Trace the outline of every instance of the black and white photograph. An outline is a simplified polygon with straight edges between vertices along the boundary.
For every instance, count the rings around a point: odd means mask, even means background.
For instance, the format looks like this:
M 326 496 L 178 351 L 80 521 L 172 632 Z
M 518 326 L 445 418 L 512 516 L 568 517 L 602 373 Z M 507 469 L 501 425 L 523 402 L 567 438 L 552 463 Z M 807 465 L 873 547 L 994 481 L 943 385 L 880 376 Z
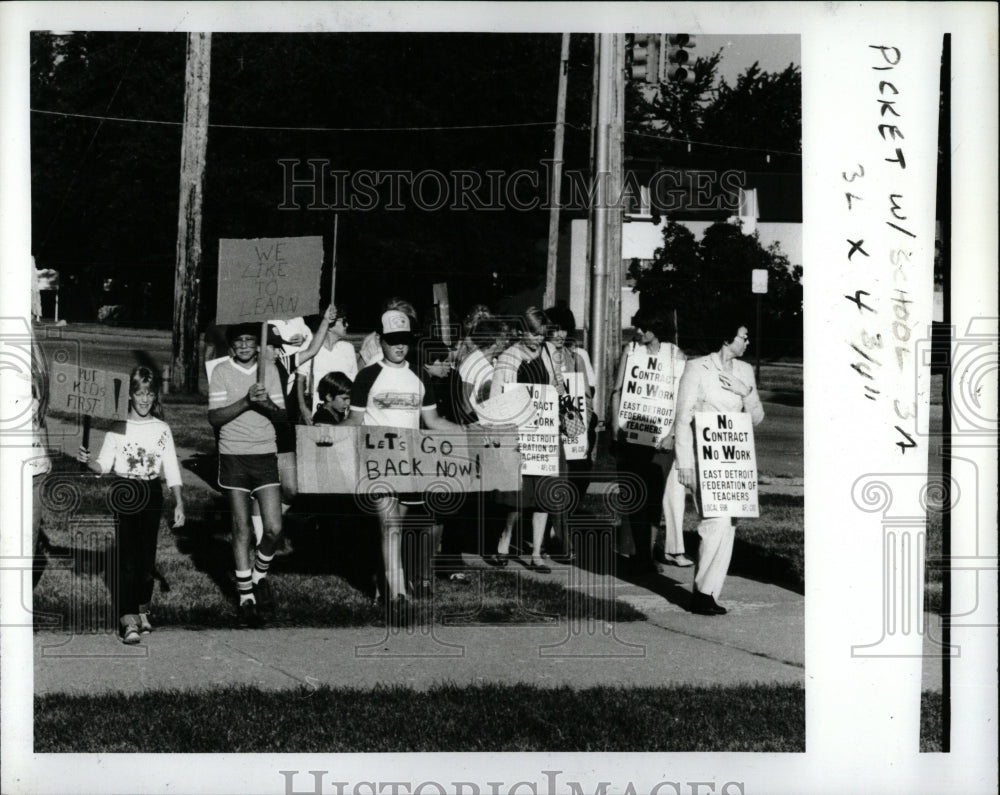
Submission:
M 983 4 L 822 6 L 679 4 L 77 4 L 10 5 L 2 18 L 3 199 L 3 416 L 2 740 L 4 792 L 679 793 L 996 791 L 996 325 L 996 8 Z

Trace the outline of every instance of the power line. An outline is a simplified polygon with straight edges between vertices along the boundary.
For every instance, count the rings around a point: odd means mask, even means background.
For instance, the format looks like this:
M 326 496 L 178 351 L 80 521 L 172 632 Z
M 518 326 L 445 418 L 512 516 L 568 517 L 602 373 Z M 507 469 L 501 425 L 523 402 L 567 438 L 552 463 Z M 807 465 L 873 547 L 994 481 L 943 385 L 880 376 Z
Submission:
M 686 144 L 695 145 L 710 148 L 714 148 L 738 151 L 747 151 L 790 156 L 797 157 L 801 157 L 801 152 L 793 152 L 781 150 L 739 146 L 714 143 L 654 134 L 626 131 L 625 135 Z
M 553 121 L 538 122 L 522 122 L 469 125 L 404 126 L 398 127 L 335 127 L 247 125 L 210 123 L 209 128 L 259 131 L 292 132 L 362 132 L 366 133 L 480 130 L 539 127 L 553 127 Z M 755 152 L 796 157 L 801 157 L 801 153 L 774 149 L 723 144 L 658 134 L 626 131 L 625 135 L 673 143 L 734 151 Z M 184 123 L 177 121 L 105 116 L 93 114 L 71 113 L 31 108 L 30 112 L 44 115 L 111 122 L 175 126 L 180 127 Z M 565 126 L 580 132 L 589 132 L 589 125 L 577 125 L 567 122 Z
M 508 128 L 553 126 L 553 121 L 529 122 L 473 125 L 454 125 L 387 127 L 335 127 L 244 125 L 209 123 L 209 128 L 267 131 L 300 132 L 396 132 L 499 129 Z M 34 108 L 30 112 L 46 115 L 115 122 L 182 126 L 183 122 L 120 117 L 112 117 L 89 114 L 68 113 Z

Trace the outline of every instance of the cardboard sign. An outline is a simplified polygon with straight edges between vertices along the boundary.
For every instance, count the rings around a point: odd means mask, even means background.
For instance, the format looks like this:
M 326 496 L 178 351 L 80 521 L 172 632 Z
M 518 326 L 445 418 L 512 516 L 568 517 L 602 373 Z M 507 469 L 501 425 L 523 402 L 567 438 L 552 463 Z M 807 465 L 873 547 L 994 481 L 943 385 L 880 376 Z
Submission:
M 323 242 L 320 236 L 290 238 L 220 239 L 217 314 L 216 322 L 221 325 L 289 319 L 319 312 L 319 285 L 323 259 Z
M 504 392 L 527 391 L 532 412 L 518 424 L 518 434 L 521 457 L 521 475 L 559 475 L 559 450 L 560 442 L 558 408 L 558 395 L 555 387 L 548 385 L 511 383 L 504 386 Z
M 118 420 L 126 420 L 128 412 L 129 378 L 127 374 L 71 365 L 53 363 L 51 372 L 50 383 L 51 392 L 50 405 L 52 409 L 77 413 L 87 416 Z
M 619 426 L 624 432 L 626 441 L 638 445 L 655 447 L 671 431 L 675 414 L 676 387 L 685 364 L 671 355 L 672 348 L 662 343 L 659 353 L 654 355 L 638 350 L 631 352 L 627 358 L 618 416 Z
M 564 373 L 564 379 L 567 395 L 560 399 L 568 401 L 582 416 L 586 426 L 589 422 L 589 415 L 586 398 L 586 379 L 583 373 Z M 587 457 L 587 434 L 586 430 L 577 436 L 571 437 L 567 436 L 563 440 L 564 453 L 567 460 L 581 460 Z
M 299 491 L 303 493 L 373 493 L 382 485 L 397 493 L 423 493 L 429 491 L 456 493 L 498 489 L 511 491 L 520 489 L 520 463 L 515 435 L 478 431 L 466 433 L 438 432 L 378 426 L 297 426 L 297 468 Z
M 706 518 L 726 516 L 733 517 L 759 517 L 757 478 L 757 470 L 752 421 L 748 413 L 695 412 L 695 446 L 702 514 Z
M 321 426 L 311 426 L 297 425 L 296 430 L 297 455 L 296 460 L 298 488 L 301 493 L 334 493 L 349 494 L 354 492 L 358 484 L 357 427 Z

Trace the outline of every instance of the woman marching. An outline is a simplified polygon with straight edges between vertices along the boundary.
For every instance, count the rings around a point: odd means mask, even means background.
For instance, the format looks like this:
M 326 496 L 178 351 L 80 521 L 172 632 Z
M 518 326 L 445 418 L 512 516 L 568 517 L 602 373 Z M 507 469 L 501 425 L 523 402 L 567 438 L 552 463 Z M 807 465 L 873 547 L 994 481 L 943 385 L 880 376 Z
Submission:
M 722 340 L 722 346 L 717 352 L 688 362 L 680 383 L 676 421 L 676 433 L 678 478 L 681 484 L 693 491 L 696 487 L 694 436 L 692 425 L 695 412 L 749 412 L 753 424 L 758 425 L 765 416 L 755 384 L 753 367 L 739 360 L 747 350 L 749 343 L 747 326 L 731 323 L 716 323 L 709 339 Z M 728 611 L 715 601 L 721 592 L 731 559 L 735 534 L 731 517 L 702 518 L 698 526 L 700 544 L 692 594 L 691 612 L 704 615 L 722 615 Z
M 623 348 L 612 398 L 610 423 L 615 444 L 618 471 L 630 474 L 646 487 L 640 491 L 640 503 L 622 512 L 623 543 L 628 544 L 624 534 L 630 531 L 635 548 L 632 566 L 633 574 L 658 573 L 653 551 L 662 506 L 666 525 L 664 561 L 683 568 L 693 563 L 686 557 L 683 538 L 684 489 L 679 483 L 674 458 L 674 426 L 669 426 L 656 438 L 630 432 L 621 426 L 621 419 L 629 401 L 624 393 L 628 366 L 641 366 L 652 359 L 670 375 L 666 392 L 673 393 L 685 367 L 685 354 L 668 339 L 673 336 L 673 326 L 667 311 L 641 309 L 631 320 L 638 339 Z M 658 398 L 659 409 L 664 410 L 670 407 L 673 397 Z
M 158 481 L 162 472 L 175 500 L 173 529 L 185 524 L 180 472 L 171 431 L 163 420 L 160 402 L 161 378 L 155 371 L 146 367 L 136 367 L 129 376 L 129 411 L 125 422 L 116 424 L 106 435 L 98 458 L 92 462 L 88 448 L 80 447 L 77 459 L 99 474 L 114 473 L 116 480 L 111 487 L 111 503 L 114 515 L 117 556 L 116 587 L 112 589 L 122 642 L 130 645 L 140 642 L 140 634 L 151 633 L 150 609 L 154 580 L 157 537 L 163 504 L 163 491 Z
M 491 388 L 491 398 L 503 393 L 505 385 L 513 383 L 549 385 L 555 386 L 555 379 L 540 356 L 550 322 L 544 312 L 536 307 L 530 307 L 524 312 L 521 338 L 500 355 L 497 361 Z M 491 565 L 505 566 L 510 556 L 509 549 L 514 529 L 523 507 L 531 512 L 532 536 L 531 558 L 526 567 L 539 573 L 551 573 L 551 568 L 543 561 L 542 546 L 549 517 L 544 494 L 556 492 L 563 477 L 523 475 L 521 495 L 501 495 L 500 502 L 511 503 L 506 522 L 498 543 L 496 555 L 485 558 Z M 559 471 L 562 476 L 565 471 L 565 459 L 559 446 Z

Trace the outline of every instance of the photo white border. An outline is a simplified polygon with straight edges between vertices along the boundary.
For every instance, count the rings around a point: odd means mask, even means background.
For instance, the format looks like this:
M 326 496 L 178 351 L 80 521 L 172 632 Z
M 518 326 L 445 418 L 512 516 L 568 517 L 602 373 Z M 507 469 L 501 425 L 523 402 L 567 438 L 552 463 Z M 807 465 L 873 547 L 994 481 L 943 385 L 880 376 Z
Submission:
M 607 792 L 620 792 L 632 781 L 638 793 L 655 781 L 714 782 L 718 793 L 725 782 L 742 782 L 745 793 L 904 792 L 993 792 L 997 784 L 997 635 L 995 627 L 953 633 L 953 642 L 962 644 L 962 657 L 952 664 L 952 744 L 948 754 L 919 754 L 917 750 L 885 752 L 867 726 L 842 722 L 837 713 L 817 712 L 815 694 L 863 689 L 862 668 L 852 664 L 848 650 L 829 642 L 858 617 L 840 608 L 851 570 L 850 549 L 836 562 L 814 555 L 816 534 L 833 533 L 853 516 L 821 514 L 809 496 L 822 487 L 831 463 L 812 458 L 807 444 L 806 669 L 807 691 L 807 751 L 803 754 L 642 754 L 196 755 L 31 755 L 32 649 L 30 628 L 2 632 L 2 771 L 4 792 L 188 792 L 285 792 L 280 770 L 328 770 L 327 781 L 505 781 L 532 780 L 544 791 L 544 770 L 562 770 L 562 780 L 579 780 L 590 793 L 601 780 L 613 783 Z M 29 318 L 30 213 L 28 35 L 29 30 L 289 31 L 354 30 L 557 32 L 563 31 L 682 30 L 693 32 L 801 34 L 804 106 L 823 99 L 824 87 L 816 78 L 829 64 L 832 43 L 843 36 L 890 40 L 895 28 L 917 22 L 939 36 L 952 33 L 953 253 L 952 320 L 960 338 L 973 318 L 990 318 L 996 334 L 997 230 L 997 9 L 987 3 L 711 4 L 179 3 L 11 3 L 0 5 L 0 224 L 1 318 Z M 810 388 L 810 372 L 821 365 L 831 336 L 831 320 L 810 311 L 810 272 L 829 255 L 811 248 L 807 234 L 803 254 L 806 291 L 806 434 L 826 426 L 835 409 Z M 961 451 L 979 465 L 980 518 L 992 522 L 996 515 L 996 451 L 988 447 Z M 4 570 L 0 594 L 0 622 L 21 599 L 19 578 Z M 838 156 L 837 129 L 813 130 L 804 115 L 803 140 L 823 140 L 823 157 Z M 983 614 L 996 617 L 996 571 L 978 578 Z M 806 207 L 820 186 L 806 150 L 804 192 Z M 2 512 L 5 528 L 20 515 L 17 497 L 4 490 Z M 18 470 L 23 451 L 3 446 L 0 459 L 4 473 Z M 996 527 L 983 527 L 980 536 L 996 559 Z M 19 396 L 5 379 L 2 399 L 5 413 Z M 805 229 L 827 220 L 805 215 Z M 4 532 L 3 555 L 10 555 L 11 538 Z M 996 392 L 981 397 L 996 409 Z

